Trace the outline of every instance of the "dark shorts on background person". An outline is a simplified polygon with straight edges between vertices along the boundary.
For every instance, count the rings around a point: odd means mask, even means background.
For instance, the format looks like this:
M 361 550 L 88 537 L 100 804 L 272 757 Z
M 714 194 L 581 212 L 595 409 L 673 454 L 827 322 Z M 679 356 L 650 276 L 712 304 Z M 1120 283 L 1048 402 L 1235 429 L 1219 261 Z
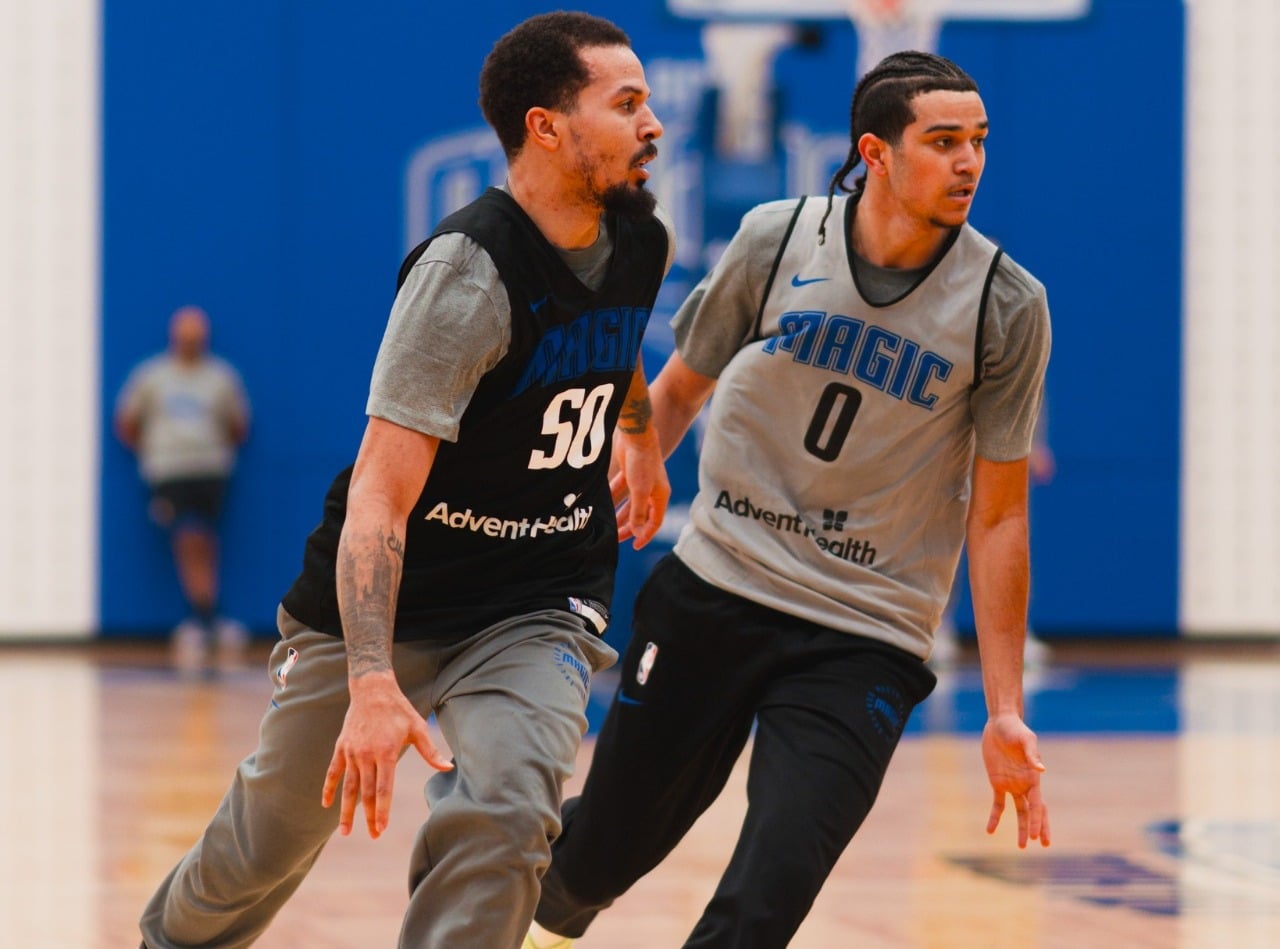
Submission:
M 150 518 L 163 529 L 172 530 L 184 527 L 213 528 L 221 513 L 227 481 L 225 476 L 184 478 L 161 481 L 152 485 L 152 495 L 149 507 Z

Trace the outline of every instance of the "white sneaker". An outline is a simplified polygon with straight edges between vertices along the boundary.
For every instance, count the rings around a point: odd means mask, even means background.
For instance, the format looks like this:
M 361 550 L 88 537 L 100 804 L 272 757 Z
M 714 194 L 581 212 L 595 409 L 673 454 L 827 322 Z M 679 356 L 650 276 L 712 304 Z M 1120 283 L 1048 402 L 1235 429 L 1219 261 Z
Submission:
M 933 650 L 927 660 L 930 665 L 943 667 L 953 664 L 961 658 L 962 650 L 956 628 L 945 618 L 940 624 L 935 633 Z M 1048 665 L 1052 659 L 1052 649 L 1029 629 L 1026 635 L 1024 647 L 1024 668 L 1036 668 Z
M 234 619 L 219 618 L 215 624 L 218 664 L 224 668 L 241 668 L 244 664 L 250 638 L 248 630 L 244 625 Z
M 570 949 L 574 942 L 572 938 L 552 933 L 533 921 L 522 945 L 522 949 Z
M 1048 665 L 1052 658 L 1052 649 L 1042 640 L 1036 637 L 1029 628 L 1026 635 L 1024 650 L 1024 667 L 1033 668 Z
M 179 673 L 185 675 L 197 674 L 203 669 L 207 657 L 208 647 L 203 629 L 194 620 L 185 620 L 172 631 L 170 639 L 170 651 L 172 664 Z
M 932 666 L 949 666 L 958 660 L 961 652 L 956 628 L 949 617 L 944 617 L 935 631 L 932 651 L 927 661 Z

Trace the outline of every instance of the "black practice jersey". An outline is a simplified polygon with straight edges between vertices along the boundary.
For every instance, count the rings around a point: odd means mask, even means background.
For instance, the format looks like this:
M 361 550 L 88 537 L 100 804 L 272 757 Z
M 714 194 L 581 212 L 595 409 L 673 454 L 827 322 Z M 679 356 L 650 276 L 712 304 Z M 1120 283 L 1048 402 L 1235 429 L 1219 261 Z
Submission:
M 442 233 L 463 232 L 492 257 L 509 299 L 512 321 L 510 346 L 498 364 L 481 378 L 462 418 L 457 442 L 441 442 L 426 485 L 408 520 L 403 576 L 397 604 L 395 639 L 462 639 L 508 616 L 548 607 L 606 616 L 617 560 L 617 527 L 607 479 L 612 433 L 639 358 L 641 338 L 665 270 L 668 235 L 660 221 L 607 217 L 614 248 L 607 274 L 598 291 L 584 286 L 514 200 L 502 190 L 492 189 L 447 219 L 404 261 L 400 283 L 431 240 Z M 338 474 L 326 497 L 323 521 L 307 539 L 302 571 L 282 603 L 293 616 L 317 630 L 342 635 L 334 575 L 351 467 Z

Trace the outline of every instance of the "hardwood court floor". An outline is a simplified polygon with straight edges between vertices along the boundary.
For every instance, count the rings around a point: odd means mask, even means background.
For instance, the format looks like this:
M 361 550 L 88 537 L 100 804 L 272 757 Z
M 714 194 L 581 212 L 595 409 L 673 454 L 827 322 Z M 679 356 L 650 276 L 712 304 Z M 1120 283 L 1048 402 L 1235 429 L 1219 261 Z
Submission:
M 1053 664 L 1029 675 L 1029 716 L 1041 736 L 1054 841 L 1050 849 L 1016 850 L 1012 810 L 994 838 L 983 833 L 990 798 L 977 747 L 983 712 L 977 670 L 971 660 L 943 673 L 938 690 L 913 721 L 870 818 L 843 858 L 792 946 L 796 949 L 1171 947 L 1280 947 L 1280 653 L 1274 645 L 1056 646 Z M 158 647 L 0 648 L 0 741 L 5 767 L 0 799 L 0 946 L 106 949 L 137 946 L 136 916 L 155 885 L 202 830 L 240 757 L 250 751 L 269 692 L 263 647 L 254 647 L 252 668 L 197 682 L 177 676 Z M 411 753 L 400 766 L 390 829 L 382 839 L 336 838 L 259 946 L 263 949 L 361 949 L 394 946 L 405 898 L 405 862 L 417 823 L 426 815 L 421 790 L 428 771 Z M 665 949 L 680 946 L 710 893 L 731 847 L 744 802 L 745 765 L 741 762 L 727 790 L 674 854 L 598 920 L 581 949 Z M 605 705 L 613 681 L 602 676 L 593 705 Z M 579 787 L 592 747 L 587 741 L 570 792 Z

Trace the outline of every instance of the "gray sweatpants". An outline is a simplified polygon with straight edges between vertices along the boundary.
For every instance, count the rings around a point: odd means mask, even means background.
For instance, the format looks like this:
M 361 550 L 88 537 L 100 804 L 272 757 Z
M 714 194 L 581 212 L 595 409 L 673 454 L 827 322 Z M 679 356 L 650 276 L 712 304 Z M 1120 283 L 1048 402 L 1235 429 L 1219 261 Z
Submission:
M 562 784 L 571 775 L 583 732 L 590 675 L 614 663 L 617 654 L 571 613 L 549 610 L 512 618 L 460 643 L 397 643 L 392 662 L 402 691 L 424 716 L 433 710 L 455 760 L 455 770 L 430 777 L 426 790 L 430 815 L 419 831 L 409 866 L 410 900 L 398 945 L 415 949 L 519 947 L 539 899 L 540 879 L 550 860 L 550 841 L 559 833 Z M 299 885 L 337 826 L 339 806 L 320 806 L 322 784 L 349 703 L 345 642 L 307 628 L 280 610 L 280 640 L 269 659 L 275 694 L 261 724 L 258 749 L 240 764 L 228 792 L 204 834 L 159 887 L 140 919 L 144 941 L 152 949 L 249 947 Z

